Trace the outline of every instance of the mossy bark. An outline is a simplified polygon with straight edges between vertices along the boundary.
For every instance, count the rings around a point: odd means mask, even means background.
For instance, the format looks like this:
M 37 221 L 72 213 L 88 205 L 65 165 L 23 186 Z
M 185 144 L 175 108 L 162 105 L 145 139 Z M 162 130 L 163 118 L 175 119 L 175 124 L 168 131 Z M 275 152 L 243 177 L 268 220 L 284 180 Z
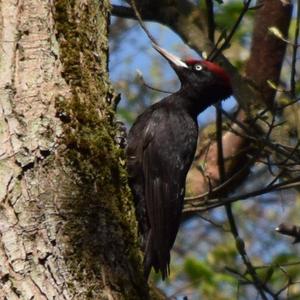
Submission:
M 0 298 L 19 299 L 148 299 L 147 283 L 143 280 L 135 217 L 124 166 L 124 151 L 115 143 L 116 131 L 114 120 L 113 102 L 115 98 L 108 79 L 108 27 L 109 1 L 46 1 L 28 0 L 21 2 L 9 0 L 0 3 L 1 22 L 0 26 L 1 36 L 0 90 L 1 94 L 0 129 L 1 148 L 0 155 Z

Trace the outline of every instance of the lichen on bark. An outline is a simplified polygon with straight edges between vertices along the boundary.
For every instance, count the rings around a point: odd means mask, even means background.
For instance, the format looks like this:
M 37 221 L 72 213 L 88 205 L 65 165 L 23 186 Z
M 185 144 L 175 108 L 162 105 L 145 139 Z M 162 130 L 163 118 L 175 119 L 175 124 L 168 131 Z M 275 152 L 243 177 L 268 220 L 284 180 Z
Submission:
M 56 103 L 58 114 L 64 124 L 63 142 L 66 146 L 63 152 L 68 168 L 72 169 L 74 173 L 72 177 L 73 185 L 62 183 L 63 207 L 68 219 L 65 228 L 65 234 L 69 239 L 69 249 L 66 254 L 69 258 L 69 265 L 77 279 L 91 285 L 86 294 L 86 298 L 101 299 L 109 298 L 110 290 L 117 295 L 119 299 L 146 299 L 148 293 L 141 269 L 141 259 L 137 234 L 137 229 L 131 197 L 127 184 L 127 175 L 125 169 L 124 152 L 115 141 L 117 131 L 114 122 L 114 112 L 112 108 L 115 96 L 109 83 L 107 66 L 108 54 L 107 25 L 110 6 L 108 1 L 103 1 L 100 9 L 98 1 L 90 1 L 86 3 L 78 1 L 58 0 L 55 4 L 55 19 L 60 48 L 60 57 L 63 67 L 63 76 L 71 89 L 71 94 L 70 98 L 58 97 Z M 88 283 L 89 278 L 93 279 Z

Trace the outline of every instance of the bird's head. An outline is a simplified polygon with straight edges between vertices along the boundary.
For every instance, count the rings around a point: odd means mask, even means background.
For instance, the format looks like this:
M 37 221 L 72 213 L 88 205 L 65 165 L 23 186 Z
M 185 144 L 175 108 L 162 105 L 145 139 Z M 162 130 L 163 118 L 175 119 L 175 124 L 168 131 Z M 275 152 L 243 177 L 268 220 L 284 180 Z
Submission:
M 153 46 L 163 57 L 167 59 L 170 64 L 177 74 L 181 82 L 181 90 L 185 92 L 189 96 L 195 98 L 200 95 L 212 104 L 229 97 L 232 93 L 232 88 L 230 78 L 223 68 L 212 62 L 205 60 L 190 59 L 182 60 L 153 43 Z

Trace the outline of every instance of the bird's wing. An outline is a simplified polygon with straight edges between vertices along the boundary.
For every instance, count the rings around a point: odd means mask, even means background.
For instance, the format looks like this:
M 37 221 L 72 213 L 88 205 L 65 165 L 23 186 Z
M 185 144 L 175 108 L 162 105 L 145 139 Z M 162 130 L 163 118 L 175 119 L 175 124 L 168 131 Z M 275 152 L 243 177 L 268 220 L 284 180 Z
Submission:
M 170 257 L 170 250 L 172 247 L 179 227 L 184 194 L 184 190 L 186 174 L 192 161 L 196 145 L 197 135 L 197 126 L 193 123 L 190 127 L 184 126 L 189 123 L 182 114 L 169 113 L 168 108 L 160 108 L 147 111 L 139 117 L 131 129 L 128 138 L 127 158 L 129 178 L 129 182 L 133 192 L 136 205 L 137 215 L 141 231 L 144 236 L 145 245 L 145 274 L 148 274 L 152 265 L 156 271 L 160 270 L 164 279 L 167 276 Z M 193 139 L 187 140 L 187 132 L 193 132 Z
M 126 150 L 127 158 L 127 167 L 129 178 L 129 184 L 133 193 L 136 210 L 136 215 L 138 222 L 140 231 L 144 238 L 144 249 L 149 231 L 149 221 L 146 213 L 145 192 L 145 181 L 143 169 L 143 153 L 152 139 L 156 130 L 157 124 L 159 124 L 160 114 L 155 113 L 152 109 L 148 109 L 141 115 L 137 119 L 130 130 L 128 136 L 128 145 Z
M 186 170 L 184 170 L 184 159 L 180 150 L 176 136 L 169 124 L 168 119 L 160 120 L 159 125 L 155 124 L 150 125 L 149 129 L 146 133 L 144 141 L 144 146 L 142 164 L 145 183 L 144 188 L 144 194 L 148 218 L 151 230 L 148 240 L 147 255 L 151 255 L 152 264 L 156 270 L 161 270 L 163 278 L 167 276 L 170 257 L 170 250 L 172 247 L 179 227 L 183 201 Z

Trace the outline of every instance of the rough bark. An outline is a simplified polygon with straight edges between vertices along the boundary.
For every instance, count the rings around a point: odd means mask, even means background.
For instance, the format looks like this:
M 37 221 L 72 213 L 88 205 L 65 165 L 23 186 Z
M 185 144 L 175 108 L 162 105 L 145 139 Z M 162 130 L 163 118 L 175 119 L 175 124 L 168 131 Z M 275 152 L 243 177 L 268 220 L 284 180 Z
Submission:
M 287 44 L 275 36 L 269 33 L 269 28 L 274 27 L 278 28 L 280 30 L 284 37 L 287 37 L 292 11 L 292 6 L 285 4 L 281 1 L 275 0 L 271 0 L 263 2 L 264 5 L 257 11 L 255 18 L 251 50 L 251 54 L 246 67 L 246 75 L 255 83 L 256 88 L 260 90 L 263 97 L 264 103 L 272 109 L 276 92 L 275 88 L 271 88 L 267 82 L 269 80 L 277 84 L 279 80 L 281 68 Z
M 113 121 L 112 103 L 115 99 L 108 80 L 107 59 L 108 53 L 107 34 L 109 2 L 60 0 L 54 2 L 35 0 L 16 1 L 8 0 L 0 2 L 1 25 L 0 30 L 1 55 L 0 72 L 0 122 L 1 126 L 0 135 L 1 146 L 0 157 L 0 299 L 147 299 L 147 286 L 142 277 L 141 267 L 133 208 L 126 182 L 123 151 L 115 142 L 116 131 Z

